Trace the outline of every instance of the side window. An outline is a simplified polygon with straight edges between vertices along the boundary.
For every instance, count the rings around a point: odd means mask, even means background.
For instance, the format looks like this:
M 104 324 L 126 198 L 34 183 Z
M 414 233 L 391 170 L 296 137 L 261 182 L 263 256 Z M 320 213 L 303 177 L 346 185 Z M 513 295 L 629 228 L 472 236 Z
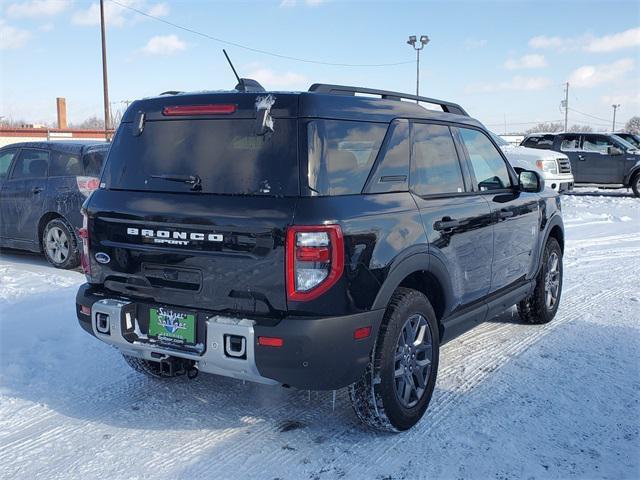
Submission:
M 362 190 L 381 145 L 389 124 L 334 120 L 315 120 L 310 122 L 307 127 L 308 149 L 308 184 L 314 195 L 336 195 L 359 194 Z
M 571 152 L 575 151 L 579 151 L 581 149 L 580 144 L 580 135 L 565 135 L 562 139 L 561 145 L 560 147 L 561 151 Z
M 496 148 L 485 134 L 479 131 L 465 128 L 459 128 L 461 137 L 469 156 L 479 191 L 496 190 L 510 188 L 511 182 L 506 164 L 504 160 Z
M 95 177 L 100 177 L 102 170 L 107 151 L 108 150 L 97 150 L 88 153 L 84 155 L 82 159 L 83 169 L 84 175 Z
M 83 166 L 78 155 L 76 155 L 69 153 L 58 152 L 54 151 L 51 156 L 51 164 L 49 172 L 49 176 L 76 176 L 83 175 Z
M 583 143 L 583 151 L 602 153 L 600 154 L 608 154 L 608 147 L 614 146 L 613 142 L 605 136 L 592 136 L 588 135 L 590 136 L 585 136 Z
M 459 193 L 465 191 L 461 168 L 454 142 L 449 127 L 440 125 L 413 123 L 413 149 L 411 179 L 413 190 L 420 195 L 452 193 Z
M 408 120 L 394 120 L 390 127 L 384 144 L 381 150 L 368 187 L 368 193 L 379 193 L 403 191 L 408 191 L 410 145 L 409 124 Z
M 0 178 L 6 178 L 13 159 L 18 149 L 8 149 L 0 152 Z
M 47 175 L 49 159 L 49 152 L 45 150 L 23 148 L 18 155 L 11 177 L 13 179 L 39 178 L 46 177 Z

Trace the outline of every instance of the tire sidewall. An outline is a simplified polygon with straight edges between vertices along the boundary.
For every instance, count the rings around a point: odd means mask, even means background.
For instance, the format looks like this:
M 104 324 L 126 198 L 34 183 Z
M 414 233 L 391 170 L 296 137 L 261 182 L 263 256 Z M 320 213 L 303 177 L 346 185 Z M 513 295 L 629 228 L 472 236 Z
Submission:
M 563 281 L 563 260 L 562 251 L 559 244 L 555 238 L 549 238 L 545 249 L 540 281 L 540 299 L 546 320 L 548 321 L 552 320 L 555 316 L 559 307 L 562 295 Z M 547 266 L 549 258 L 554 251 L 558 255 L 559 265 L 559 285 L 558 296 L 555 304 L 551 310 L 547 308 L 545 296 L 545 281 L 547 273 Z
M 78 243 L 76 237 L 68 223 L 63 218 L 56 218 L 49 221 L 46 225 L 43 231 L 41 240 L 42 248 L 45 257 L 50 264 L 57 268 L 66 269 L 71 269 L 77 267 L 79 264 L 79 258 Z M 46 240 L 48 232 L 53 228 L 60 228 L 68 238 L 69 244 L 69 254 L 64 262 L 58 263 L 52 258 L 50 257 L 46 247 Z
M 425 296 L 417 291 L 396 307 L 389 317 L 389 322 L 383 338 L 378 339 L 379 351 L 376 356 L 380 381 L 375 387 L 377 392 L 382 400 L 386 414 L 393 427 L 400 431 L 409 429 L 421 419 L 428 406 L 435 387 L 438 367 L 439 349 L 439 335 L 437 321 L 433 310 Z M 414 407 L 406 408 L 400 402 L 395 391 L 394 360 L 398 337 L 407 319 L 413 314 L 420 314 L 427 320 L 433 343 L 431 372 L 427 381 L 425 392 L 420 400 Z

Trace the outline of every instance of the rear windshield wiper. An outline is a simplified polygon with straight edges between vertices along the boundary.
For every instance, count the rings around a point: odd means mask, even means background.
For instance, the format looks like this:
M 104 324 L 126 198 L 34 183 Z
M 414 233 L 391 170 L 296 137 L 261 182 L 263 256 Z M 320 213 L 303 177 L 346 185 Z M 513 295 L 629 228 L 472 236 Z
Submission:
M 191 185 L 191 190 L 198 191 L 202 189 L 201 178 L 197 175 L 177 175 L 168 174 L 164 175 L 151 175 L 151 178 L 153 178 L 170 181 L 177 182 L 185 183 Z

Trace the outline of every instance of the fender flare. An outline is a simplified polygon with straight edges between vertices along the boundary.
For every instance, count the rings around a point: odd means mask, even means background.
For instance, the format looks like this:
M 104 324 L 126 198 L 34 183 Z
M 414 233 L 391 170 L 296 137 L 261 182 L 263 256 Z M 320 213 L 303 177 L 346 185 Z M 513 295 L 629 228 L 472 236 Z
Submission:
M 449 280 L 450 276 L 443 262 L 433 254 L 425 252 L 421 252 L 412 254 L 394 262 L 373 303 L 372 309 L 386 309 L 392 296 L 395 291 L 405 278 L 414 273 L 424 271 L 433 276 L 440 285 L 444 297 L 443 301 L 444 307 L 444 317 L 450 310 L 451 300 L 453 295 L 451 285 Z
M 640 161 L 638 161 L 629 171 L 625 176 L 624 181 L 625 186 L 631 186 L 631 182 L 634 177 L 639 174 L 640 174 Z
M 534 278 L 537 277 L 538 274 L 542 265 L 542 261 L 544 254 L 545 247 L 549 238 L 550 234 L 554 227 L 559 227 L 562 233 L 562 238 L 561 247 L 564 253 L 565 237 L 565 231 L 563 221 L 561 215 L 555 213 L 551 218 L 546 224 L 543 239 L 543 241 L 541 242 L 539 251 L 536 257 L 537 261 Z

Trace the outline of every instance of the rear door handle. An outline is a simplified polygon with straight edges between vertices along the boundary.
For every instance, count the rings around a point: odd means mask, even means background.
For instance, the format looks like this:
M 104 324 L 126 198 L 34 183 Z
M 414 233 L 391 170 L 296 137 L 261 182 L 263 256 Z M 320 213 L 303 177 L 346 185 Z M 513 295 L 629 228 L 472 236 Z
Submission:
M 35 186 L 37 187 L 33 187 L 32 192 L 34 194 L 38 194 L 44 190 L 44 188 L 43 187 Z
M 452 229 L 461 225 L 461 221 L 454 219 L 449 218 L 451 217 L 443 217 L 443 219 L 435 222 L 434 225 L 434 229 L 438 231 L 448 230 Z

